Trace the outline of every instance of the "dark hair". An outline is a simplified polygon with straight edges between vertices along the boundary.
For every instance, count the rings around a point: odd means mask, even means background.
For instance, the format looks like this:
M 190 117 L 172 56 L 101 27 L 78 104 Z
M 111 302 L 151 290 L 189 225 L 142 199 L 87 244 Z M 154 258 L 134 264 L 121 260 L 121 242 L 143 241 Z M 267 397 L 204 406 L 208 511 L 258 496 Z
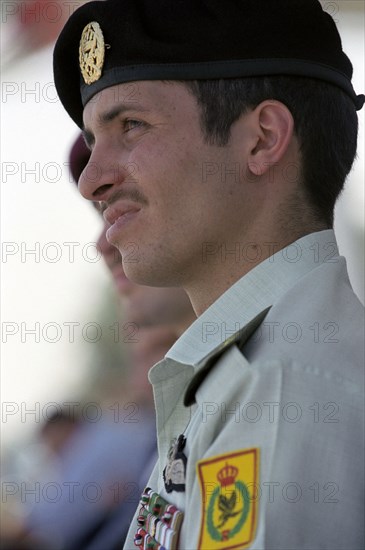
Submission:
M 231 124 L 244 113 L 268 99 L 275 99 L 286 105 L 294 118 L 295 130 L 299 143 L 301 156 L 300 179 L 304 189 L 304 194 L 313 212 L 315 219 L 326 223 L 328 227 L 332 227 L 334 205 L 343 187 L 356 155 L 358 126 L 358 120 L 354 104 L 347 94 L 335 86 L 322 81 L 309 78 L 285 76 L 267 76 L 241 79 L 230 79 L 187 81 L 183 82 L 196 98 L 201 109 L 201 125 L 208 143 L 224 146 L 229 140 Z

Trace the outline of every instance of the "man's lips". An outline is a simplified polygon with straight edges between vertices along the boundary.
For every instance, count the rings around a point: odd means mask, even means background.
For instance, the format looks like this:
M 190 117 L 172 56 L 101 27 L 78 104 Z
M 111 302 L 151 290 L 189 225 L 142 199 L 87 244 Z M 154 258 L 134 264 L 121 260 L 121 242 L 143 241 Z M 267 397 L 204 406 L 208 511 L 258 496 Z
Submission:
M 139 206 L 135 204 L 127 204 L 123 205 L 120 205 L 112 207 L 108 207 L 103 213 L 104 218 L 106 222 L 110 224 L 110 226 L 114 225 L 120 219 L 125 217 L 126 218 L 133 214 L 134 214 L 140 210 Z
M 120 231 L 131 221 L 137 216 L 141 209 L 141 207 L 135 203 L 129 203 L 127 204 L 119 204 L 113 207 L 108 207 L 104 212 L 104 217 L 106 221 L 110 224 L 110 226 L 106 233 L 106 238 L 110 243 L 114 243 L 118 242 L 119 238 Z

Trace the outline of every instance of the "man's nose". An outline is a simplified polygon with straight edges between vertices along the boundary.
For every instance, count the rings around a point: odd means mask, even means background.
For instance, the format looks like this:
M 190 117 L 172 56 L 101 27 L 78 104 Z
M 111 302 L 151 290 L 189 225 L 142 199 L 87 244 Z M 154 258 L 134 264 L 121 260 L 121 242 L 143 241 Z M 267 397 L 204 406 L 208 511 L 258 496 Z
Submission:
M 124 182 L 126 176 L 125 171 L 119 163 L 115 163 L 104 154 L 94 149 L 87 164 L 80 176 L 78 183 L 78 187 L 81 194 L 84 198 L 93 201 L 107 201 L 112 192 Z

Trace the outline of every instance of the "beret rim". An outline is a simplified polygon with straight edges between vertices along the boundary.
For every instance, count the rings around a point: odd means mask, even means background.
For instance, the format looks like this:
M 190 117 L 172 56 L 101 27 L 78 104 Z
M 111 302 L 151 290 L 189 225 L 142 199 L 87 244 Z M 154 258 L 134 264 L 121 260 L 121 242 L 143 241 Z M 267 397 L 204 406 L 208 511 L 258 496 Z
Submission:
M 83 106 L 96 94 L 106 88 L 123 83 L 144 80 L 202 80 L 262 76 L 284 75 L 289 76 L 299 76 L 323 80 L 339 87 L 351 97 L 357 110 L 361 109 L 365 99 L 363 95 L 357 96 L 351 82 L 345 74 L 327 65 L 307 60 L 280 58 L 268 59 L 222 60 L 218 61 L 152 64 L 141 64 L 115 67 L 104 72 L 100 80 L 90 85 L 82 84 L 81 89 L 81 94 Z

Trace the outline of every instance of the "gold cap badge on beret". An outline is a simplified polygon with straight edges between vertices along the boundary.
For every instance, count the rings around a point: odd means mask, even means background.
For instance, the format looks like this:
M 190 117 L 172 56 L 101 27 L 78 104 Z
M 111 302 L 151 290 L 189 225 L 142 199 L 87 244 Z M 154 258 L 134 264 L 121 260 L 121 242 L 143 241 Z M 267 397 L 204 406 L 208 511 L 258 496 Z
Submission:
M 103 34 L 99 23 L 93 21 L 86 25 L 82 32 L 79 49 L 79 62 L 81 73 L 86 84 L 90 85 L 95 82 L 101 77 L 104 61 L 105 47 Z

